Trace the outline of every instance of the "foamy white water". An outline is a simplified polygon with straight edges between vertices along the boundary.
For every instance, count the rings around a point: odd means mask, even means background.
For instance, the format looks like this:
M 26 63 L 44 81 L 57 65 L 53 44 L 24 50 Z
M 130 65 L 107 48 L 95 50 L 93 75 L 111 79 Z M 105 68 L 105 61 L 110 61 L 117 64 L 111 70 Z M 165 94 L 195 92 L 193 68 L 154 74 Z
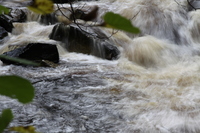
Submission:
M 200 58 L 200 42 L 199 11 L 188 11 L 188 5 L 186 0 L 113 0 L 107 1 L 87 2 L 85 7 L 95 5 L 99 5 L 99 20 L 106 11 L 112 11 L 120 14 L 132 20 L 133 24 L 141 29 L 141 35 L 131 35 L 120 31 L 111 37 L 121 51 L 121 55 L 119 59 L 115 61 L 109 61 L 88 55 L 84 55 L 79 53 L 70 53 L 59 47 L 60 43 L 49 39 L 48 36 L 54 26 L 46 26 L 42 25 L 37 22 L 29 22 L 22 24 L 14 23 L 15 29 L 1 48 L 2 53 L 8 45 L 27 44 L 31 42 L 46 42 L 58 45 L 61 57 L 61 64 L 56 68 L 36 68 L 30 67 L 26 68 L 19 66 L 0 66 L 1 74 L 16 74 L 24 77 L 30 79 L 36 88 L 36 98 L 32 104 L 23 106 L 12 100 L 2 97 L 0 99 L 4 107 L 11 107 L 16 114 L 16 118 L 11 125 L 13 126 L 22 124 L 27 125 L 33 124 L 40 132 L 112 132 L 131 133 L 135 132 L 142 133 L 196 133 L 200 132 Z M 109 36 L 112 31 L 108 29 L 103 29 Z M 86 2 L 80 2 L 81 5 Z

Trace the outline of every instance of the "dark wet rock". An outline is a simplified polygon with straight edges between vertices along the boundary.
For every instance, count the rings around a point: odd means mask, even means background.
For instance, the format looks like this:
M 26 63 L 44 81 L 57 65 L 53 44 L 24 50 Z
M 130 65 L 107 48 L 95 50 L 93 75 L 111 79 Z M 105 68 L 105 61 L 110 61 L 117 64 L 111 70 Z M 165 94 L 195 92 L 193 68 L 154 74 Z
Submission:
M 47 25 L 51 25 L 57 23 L 58 21 L 58 20 L 55 15 L 55 13 L 51 13 L 53 14 L 42 15 L 40 21 L 40 23 Z
M 80 9 L 77 9 L 74 11 L 75 12 L 71 14 L 70 17 L 71 20 L 76 19 L 81 19 L 87 21 L 91 21 L 95 19 L 96 19 L 98 10 L 99 9 L 98 6 L 94 6 L 91 10 L 87 11 L 87 12 Z
M 34 62 L 39 63 L 42 65 L 46 65 L 45 61 L 46 62 L 49 61 L 54 63 L 58 63 L 59 61 L 59 56 L 58 51 L 56 45 L 51 44 L 39 43 L 31 43 L 25 46 L 20 47 L 8 52 L 6 52 L 2 55 L 4 55 L 12 57 L 20 58 L 29 60 Z M 8 60 L 4 59 L 1 59 L 3 63 L 8 64 L 15 64 L 20 65 L 22 64 L 18 63 Z
M 120 53 L 118 49 L 112 45 L 110 45 L 104 44 L 103 47 L 105 51 L 104 50 L 105 54 L 105 59 L 112 60 L 117 59 L 118 58 Z
M 189 0 L 187 1 L 188 3 L 188 10 L 190 11 L 200 9 L 200 1 L 198 0 Z
M 0 15 L 0 26 L 4 28 L 7 32 L 12 32 L 12 30 L 14 27 L 11 20 L 7 17 L 4 15 Z
M 93 34 L 91 30 L 87 32 L 82 29 L 76 27 L 72 25 L 65 26 L 64 24 L 58 24 L 53 28 L 52 32 L 49 37 L 51 39 L 52 39 L 63 42 L 64 43 L 63 47 L 67 49 L 70 52 L 74 52 L 86 54 L 93 55 L 97 57 L 110 60 L 117 59 L 120 53 L 117 47 L 113 46 L 111 42 L 101 31 L 96 29 L 91 29 L 93 30 Z M 99 38 L 100 36 L 101 38 L 101 39 Z
M 10 8 L 10 10 L 9 14 L 7 14 L 1 15 L 1 19 L 8 21 L 9 23 L 16 22 L 23 23 L 21 22 L 26 22 L 27 20 L 28 9 L 26 8 L 21 8 L 23 7 L 19 8 L 21 7 L 17 8 Z
M 76 0 L 51 0 L 55 3 L 58 4 L 62 4 L 72 2 Z
M 9 22 L 9 23 L 16 22 L 20 22 L 20 23 L 28 21 L 27 20 L 27 9 L 25 8 L 10 8 L 10 10 L 9 14 L 7 14 L 1 15 L 2 18 L 0 19 L 3 19 Z
M 0 39 L 2 39 L 7 36 L 8 36 L 8 32 L 2 27 L 0 27 Z
M 56 4 L 61 4 L 70 3 L 76 1 L 99 1 L 97 0 L 51 0 Z
M 9 15 L 12 19 L 12 22 L 26 22 L 27 20 L 27 14 L 25 10 L 21 9 L 12 9 Z

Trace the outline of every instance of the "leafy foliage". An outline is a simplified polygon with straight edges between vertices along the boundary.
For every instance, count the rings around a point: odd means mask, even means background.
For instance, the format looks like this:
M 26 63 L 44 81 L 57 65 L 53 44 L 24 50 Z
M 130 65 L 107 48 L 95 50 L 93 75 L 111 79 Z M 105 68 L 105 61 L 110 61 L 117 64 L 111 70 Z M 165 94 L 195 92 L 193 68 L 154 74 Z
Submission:
M 28 5 L 28 9 L 36 13 L 41 14 L 43 15 L 52 13 L 53 11 L 54 6 L 53 8 L 53 2 L 50 0 L 34 0 L 32 4 L 29 6 Z
M 7 96 L 11 98 L 18 99 L 19 102 L 23 103 L 27 103 L 31 102 L 34 96 L 34 89 L 30 82 L 28 80 L 18 76 L 0 76 L 0 94 L 6 96 Z
M 140 30 L 136 27 L 133 26 L 130 20 L 126 19 L 126 18 L 121 16 L 121 15 L 113 13 L 114 12 L 107 12 L 104 16 L 104 20 L 106 24 L 104 25 L 107 27 L 121 30 L 132 33 L 136 33 L 136 34 L 140 32 Z
M 4 14 L 2 13 L 7 14 L 11 11 L 9 9 L 1 5 L 0 6 L 0 14 Z
M 34 127 L 33 126 L 29 126 L 23 127 L 24 126 L 20 126 L 16 127 L 11 127 L 10 130 L 12 131 L 16 131 L 22 133 L 39 133 L 37 132 L 36 132 Z
M 39 66 L 40 64 L 30 61 L 25 59 L 15 58 L 3 55 L 0 55 L 0 59 L 4 59 L 12 61 L 17 62 L 21 64 L 35 66 Z
M 11 110 L 10 109 L 7 109 L 3 110 L 3 111 L 0 117 L 0 133 L 2 133 L 4 130 L 9 124 L 12 120 L 13 119 L 13 115 Z

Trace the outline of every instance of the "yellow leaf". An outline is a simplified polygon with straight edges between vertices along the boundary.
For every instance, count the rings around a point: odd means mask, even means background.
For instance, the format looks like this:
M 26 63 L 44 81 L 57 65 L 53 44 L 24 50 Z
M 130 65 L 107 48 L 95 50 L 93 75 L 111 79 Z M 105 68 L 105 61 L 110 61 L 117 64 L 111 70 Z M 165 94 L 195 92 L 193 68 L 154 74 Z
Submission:
M 34 127 L 33 126 L 29 126 L 23 127 L 24 126 L 20 126 L 16 127 L 11 127 L 10 130 L 12 131 L 16 131 L 22 133 L 39 133 L 37 132 L 36 132 Z
M 28 9 L 36 13 L 41 14 L 43 15 L 52 13 L 53 11 L 53 2 L 50 0 L 33 0 L 33 3 L 32 4 L 28 6 Z

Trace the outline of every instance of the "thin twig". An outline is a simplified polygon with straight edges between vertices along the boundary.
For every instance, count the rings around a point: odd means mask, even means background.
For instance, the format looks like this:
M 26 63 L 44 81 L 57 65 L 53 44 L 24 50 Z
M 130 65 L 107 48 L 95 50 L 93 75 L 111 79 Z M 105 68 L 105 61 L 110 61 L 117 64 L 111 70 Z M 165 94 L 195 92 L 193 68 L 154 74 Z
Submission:
M 195 10 L 197 9 L 188 1 L 190 0 L 187 0 L 187 1 L 189 5 L 190 6 Z
M 70 20 L 71 19 L 67 17 L 62 11 L 58 5 L 59 4 L 56 4 L 58 9 L 64 17 L 65 17 Z M 70 9 L 69 11 L 71 12 Z
M 74 10 L 71 2 L 69 2 L 72 13 L 72 18 L 74 22 L 78 27 L 79 29 L 87 34 L 91 35 L 92 36 L 99 37 L 97 36 L 96 36 L 93 34 L 86 31 L 82 29 L 78 23 L 76 21 L 75 15 L 74 17 L 75 11 Z
M 69 1 L 70 9 L 67 10 L 70 11 L 72 15 L 71 14 L 72 18 L 69 18 L 69 17 L 64 14 L 62 10 L 59 6 L 60 5 L 56 4 L 58 9 L 58 12 L 59 10 L 61 14 L 65 17 L 70 20 L 71 19 L 72 19 L 73 23 L 82 31 L 87 34 L 91 36 L 96 37 L 99 39 L 105 39 L 103 36 L 103 38 L 94 33 L 91 33 L 87 32 L 87 27 L 96 27 L 100 25 L 96 24 L 96 21 L 95 24 L 85 25 L 87 24 L 82 24 L 76 21 L 75 12 L 73 5 L 71 1 Z M 110 38 L 111 37 L 119 31 L 117 30 L 116 32 L 113 28 L 111 35 L 108 37 L 106 38 Z M 83 30 L 81 26 L 85 27 L 86 28 L 84 31 L 84 28 Z M 62 7 L 62 8 L 67 9 L 67 8 Z M 85 5 L 82 6 L 82 7 L 83 8 Z

